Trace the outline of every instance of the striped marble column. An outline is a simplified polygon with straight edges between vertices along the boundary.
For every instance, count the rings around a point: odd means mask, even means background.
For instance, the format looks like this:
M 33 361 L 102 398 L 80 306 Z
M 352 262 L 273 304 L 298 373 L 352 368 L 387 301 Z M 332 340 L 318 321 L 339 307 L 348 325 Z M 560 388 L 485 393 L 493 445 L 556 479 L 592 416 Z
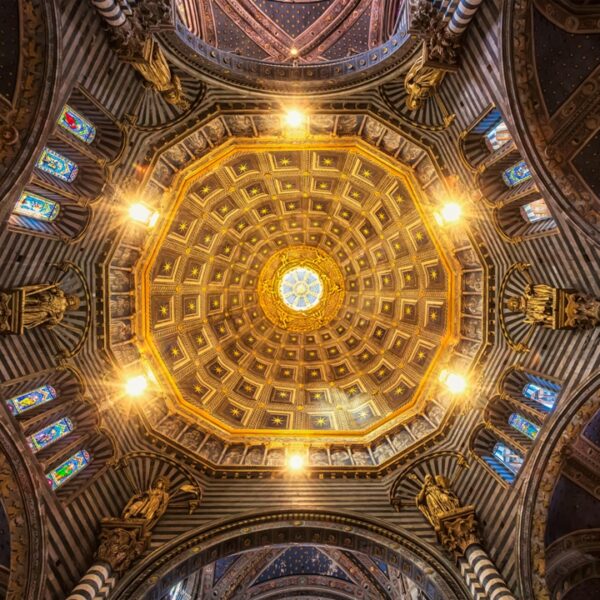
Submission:
M 125 24 L 127 19 L 120 6 L 117 0 L 90 0 L 98 12 L 109 25 L 113 27 L 119 27 Z
M 88 570 L 66 600 L 106 600 L 109 596 L 117 581 L 115 576 L 113 576 L 111 567 L 106 563 L 100 562 L 93 565 Z
M 515 600 L 514 596 L 505 583 L 502 577 L 484 549 L 478 544 L 472 544 L 465 550 L 465 557 L 470 567 L 473 569 L 489 600 Z
M 482 1 L 483 0 L 459 0 L 458 5 L 454 11 L 448 25 L 448 31 L 457 36 L 463 33 L 472 19 Z

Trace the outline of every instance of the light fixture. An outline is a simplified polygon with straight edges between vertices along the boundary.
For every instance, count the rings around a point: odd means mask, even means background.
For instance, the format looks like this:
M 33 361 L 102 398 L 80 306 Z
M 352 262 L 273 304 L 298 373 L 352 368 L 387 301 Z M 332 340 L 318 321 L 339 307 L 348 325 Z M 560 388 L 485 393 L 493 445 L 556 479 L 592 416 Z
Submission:
M 153 227 L 156 223 L 160 214 L 156 211 L 154 211 L 142 203 L 135 203 L 129 206 L 129 214 L 130 218 L 143 224 L 149 227 Z
M 442 207 L 441 214 L 442 218 L 448 223 L 455 222 L 461 218 L 462 214 L 462 208 L 459 203 L 453 202 L 448 202 Z
M 440 381 L 444 383 L 449 392 L 453 394 L 459 394 L 463 393 L 466 389 L 467 385 L 467 380 L 463 375 L 443 370 L 440 374 Z
M 137 375 L 131 377 L 126 381 L 125 386 L 125 391 L 128 396 L 137 397 L 141 396 L 146 390 L 148 386 L 148 381 L 145 375 Z
M 293 57 L 297 57 L 299 53 L 298 49 L 294 47 L 293 46 L 290 50 L 290 55 Z
M 287 126 L 291 128 L 296 129 L 300 128 L 305 122 L 306 116 L 303 112 L 297 109 L 288 109 L 285 114 L 285 122 Z
M 289 470 L 297 472 L 303 470 L 305 463 L 305 459 L 301 454 L 295 453 L 290 456 L 287 463 Z
M 462 208 L 460 204 L 456 202 L 451 201 L 444 204 L 439 212 L 434 213 L 435 218 L 439 225 L 445 225 L 455 223 L 459 221 L 462 215 Z

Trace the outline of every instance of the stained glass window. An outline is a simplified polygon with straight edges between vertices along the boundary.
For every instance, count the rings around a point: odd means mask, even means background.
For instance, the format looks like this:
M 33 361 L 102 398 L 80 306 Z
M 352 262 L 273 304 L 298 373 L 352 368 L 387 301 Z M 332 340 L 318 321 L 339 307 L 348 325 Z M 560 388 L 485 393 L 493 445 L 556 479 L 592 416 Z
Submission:
M 494 447 L 493 452 L 493 456 L 511 471 L 512 473 L 517 474 L 523 463 L 523 458 L 514 450 L 501 442 L 497 442 Z
M 532 440 L 534 440 L 539 432 L 539 427 L 521 415 L 517 413 L 512 413 L 508 420 L 509 425 L 518 431 Z
M 531 173 L 525 161 L 521 161 L 505 170 L 502 177 L 505 183 L 508 187 L 514 187 L 531 178 Z
M 497 150 L 512 139 L 507 127 L 504 121 L 501 121 L 489 131 L 486 134 L 485 140 L 488 147 L 492 152 Z
M 68 105 L 65 105 L 58 122 L 60 126 L 66 129 L 85 143 L 90 144 L 93 140 L 96 134 L 96 130 L 92 123 Z
M 35 453 L 39 451 L 65 436 L 73 430 L 73 424 L 71 420 L 67 418 L 61 418 L 50 425 L 29 436 L 27 440 L 29 445 L 33 451 Z
M 522 395 L 526 398 L 538 403 L 548 412 L 554 408 L 558 397 L 557 392 L 548 389 L 533 383 L 527 383 L 522 390 Z
M 55 399 L 57 397 L 55 389 L 51 385 L 46 385 L 26 393 L 8 400 L 7 401 L 7 405 L 10 412 L 15 415 L 20 414 L 30 409 Z
M 280 287 L 280 294 L 282 299 L 287 306 L 293 310 L 298 311 L 304 311 L 313 308 L 320 300 L 323 292 L 323 288 L 321 280 L 317 274 L 311 269 L 304 267 L 295 267 L 284 274 L 281 280 Z
M 54 490 L 61 486 L 75 475 L 83 470 L 91 461 L 91 455 L 85 450 L 80 450 L 55 469 L 46 474 L 46 478 L 49 485 Z
M 78 168 L 76 164 L 67 158 L 55 151 L 45 147 L 36 165 L 37 168 L 67 182 L 73 182 L 78 173 Z
M 17 204 L 14 209 L 14 213 L 44 221 L 53 221 L 57 216 L 60 210 L 60 205 L 56 202 L 28 192 L 23 192 Z
M 522 206 L 520 210 L 522 216 L 525 221 L 532 223 L 547 219 L 551 219 L 552 216 L 544 200 L 543 199 L 539 199 Z

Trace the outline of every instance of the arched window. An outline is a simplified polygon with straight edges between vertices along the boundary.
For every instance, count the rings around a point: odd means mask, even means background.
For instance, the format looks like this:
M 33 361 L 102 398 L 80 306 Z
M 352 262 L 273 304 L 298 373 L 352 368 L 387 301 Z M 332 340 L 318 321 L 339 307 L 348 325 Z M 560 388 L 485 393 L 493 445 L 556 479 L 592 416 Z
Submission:
M 505 122 L 501 120 L 489 130 L 485 133 L 485 141 L 489 150 L 493 152 L 501 148 L 501 147 L 512 139 Z
M 86 144 L 91 144 L 94 139 L 96 134 L 96 130 L 92 123 L 68 105 L 65 105 L 60 116 L 58 123 L 62 127 L 78 138 Z
M 57 489 L 70 479 L 89 465 L 91 461 L 91 457 L 87 450 L 84 449 L 77 452 L 60 465 L 45 475 L 46 476 L 47 481 L 53 491 Z
M 517 431 L 518 431 L 530 439 L 535 440 L 539 431 L 539 426 L 530 421 L 518 413 L 512 413 L 508 420 L 509 425 Z
M 504 171 L 502 177 L 507 187 L 514 187 L 530 179 L 531 177 L 531 173 L 525 161 L 521 160 Z
M 51 385 L 44 385 L 34 390 L 7 400 L 7 406 L 9 410 L 13 415 L 17 415 L 45 403 L 57 399 L 56 391 Z
M 552 411 L 556 404 L 558 397 L 558 392 L 534 383 L 528 383 L 523 387 L 522 396 L 539 404 L 542 409 L 547 412 Z
M 55 220 L 58 215 L 60 210 L 60 206 L 57 202 L 50 200 L 29 192 L 23 192 L 16 205 L 13 212 L 21 215 L 39 220 L 51 222 Z
M 69 183 L 74 181 L 78 173 L 78 168 L 76 164 L 64 156 L 55 151 L 45 147 L 36 165 L 37 168 L 64 181 Z
M 68 418 L 62 418 L 33 434 L 27 438 L 28 443 L 33 452 L 35 453 L 47 447 L 58 440 L 69 434 L 74 428 L 72 421 Z
M 520 207 L 521 215 L 526 222 L 533 223 L 553 218 L 544 199 L 539 199 L 528 203 Z
M 498 461 L 514 475 L 518 473 L 523 464 L 524 460 L 522 456 L 518 452 L 502 442 L 497 442 L 493 449 L 492 456 Z M 505 473 L 496 469 L 502 477 L 508 480 Z

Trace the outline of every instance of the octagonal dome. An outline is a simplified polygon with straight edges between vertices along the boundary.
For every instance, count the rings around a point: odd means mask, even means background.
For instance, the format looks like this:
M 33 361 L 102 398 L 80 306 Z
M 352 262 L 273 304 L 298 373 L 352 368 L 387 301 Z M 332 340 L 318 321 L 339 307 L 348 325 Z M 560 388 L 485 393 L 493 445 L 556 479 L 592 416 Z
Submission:
M 299 444 L 312 466 L 326 465 L 376 467 L 410 446 L 438 433 L 452 400 L 440 388 L 439 373 L 450 366 L 466 372 L 477 358 L 484 337 L 482 288 L 485 268 L 467 232 L 454 229 L 450 237 L 435 224 L 431 208 L 443 187 L 431 155 L 397 131 L 364 114 L 311 114 L 302 133 L 286 131 L 280 114 L 235 114 L 214 117 L 166 148 L 146 172 L 145 184 L 135 195 L 164 210 L 135 269 L 136 345 L 147 365 L 169 389 L 144 410 L 149 436 L 162 435 L 190 450 L 196 458 L 213 464 L 276 467 Z M 301 312 L 285 304 L 281 291 L 286 274 L 313 272 L 321 285 L 315 305 Z M 114 291 L 129 286 L 117 264 L 128 243 L 126 235 L 110 269 Z M 117 339 L 113 349 L 118 360 L 128 365 L 135 358 Z

